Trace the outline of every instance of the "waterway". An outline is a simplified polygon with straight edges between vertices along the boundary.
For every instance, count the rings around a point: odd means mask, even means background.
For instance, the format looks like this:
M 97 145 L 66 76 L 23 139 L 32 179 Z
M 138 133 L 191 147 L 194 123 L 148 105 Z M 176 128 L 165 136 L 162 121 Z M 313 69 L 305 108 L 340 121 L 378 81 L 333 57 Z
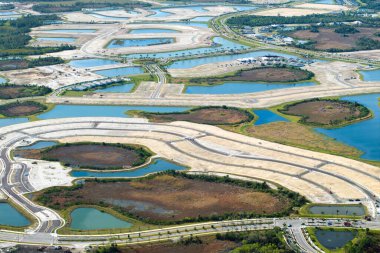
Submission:
M 65 42 L 73 42 L 77 39 L 74 38 L 64 37 L 39 37 L 35 39 L 38 41 L 48 41 Z
M 95 90 L 95 92 L 102 93 L 128 93 L 132 90 L 135 85 L 134 83 L 128 83 L 126 84 L 118 85 L 109 87 L 102 89 Z
M 148 175 L 148 174 L 160 172 L 168 170 L 174 170 L 179 171 L 186 170 L 186 167 L 161 159 L 156 159 L 150 164 L 134 170 L 119 171 L 113 172 L 101 172 L 95 171 L 75 170 L 70 174 L 74 177 L 86 177 L 107 178 L 121 178 L 142 177 Z
M 261 125 L 273 122 L 280 122 L 278 121 L 288 122 L 289 120 L 269 110 L 265 109 L 258 109 L 253 111 L 258 117 L 259 118 L 255 121 L 254 125 Z
M 122 68 L 117 68 L 107 69 L 103 70 L 95 71 L 95 73 L 106 77 L 112 77 L 123 76 L 140 74 L 144 73 L 144 69 L 140 67 L 120 67 Z
M 7 203 L 0 202 L 0 225 L 6 226 L 21 227 L 30 225 L 30 221 L 24 216 L 16 209 L 14 207 Z
M 128 228 L 132 227 L 133 224 L 120 219 L 110 214 L 101 211 L 95 208 L 78 208 L 73 210 L 71 214 L 71 219 L 70 228 L 80 230 L 92 230 L 107 229 Z
M 90 59 L 72 60 L 69 63 L 69 65 L 77 68 L 85 68 L 101 66 L 105 65 L 109 65 L 118 64 L 119 62 L 113 60 L 97 58 L 90 58 Z
M 0 84 L 6 83 L 8 81 L 4 78 L 0 77 Z
M 363 80 L 366 81 L 380 81 L 380 69 L 375 69 L 377 70 L 360 71 L 361 75 L 363 76 Z
M 42 114 L 37 117 L 40 119 L 54 119 L 58 118 L 81 117 L 130 117 L 124 113 L 131 110 L 139 110 L 149 112 L 180 112 L 185 111 L 189 109 L 188 107 L 172 107 L 138 106 L 114 106 L 92 105 L 56 105 L 52 110 Z
M 311 86 L 316 84 L 313 82 L 288 83 L 267 83 L 245 82 L 225 82 L 221 84 L 206 86 L 202 85 L 196 86 L 187 86 L 184 93 L 191 94 L 234 94 L 249 93 L 265 91 L 270 90 L 281 89 L 294 87 Z
M 119 39 L 113 40 L 108 44 L 106 48 L 110 49 L 128 47 L 141 47 L 157 45 L 165 44 L 169 44 L 174 42 L 174 38 L 148 38 L 146 39 Z
M 33 144 L 28 146 L 20 147 L 20 149 L 41 149 L 49 147 L 56 145 L 57 145 L 57 142 L 53 141 L 38 141 L 34 143 Z
M 379 161 L 380 159 L 380 113 L 379 100 L 380 94 L 368 94 L 366 95 L 362 95 L 342 97 L 342 99 L 348 101 L 357 102 L 369 108 L 373 112 L 374 116 L 373 118 L 356 123 L 343 127 L 332 129 L 328 129 L 316 128 L 317 131 L 346 144 L 354 147 L 364 152 L 361 158 Z
M 160 29 L 148 28 L 144 28 L 142 29 L 136 29 L 130 30 L 129 34 L 147 34 L 164 33 L 179 33 L 179 31 L 171 29 Z
M 341 231 L 335 230 L 329 231 L 331 230 L 325 230 L 317 229 L 315 232 L 317 238 L 320 243 L 325 247 L 330 250 L 340 248 L 347 244 L 349 241 L 353 240 L 356 235 L 356 232 L 352 231 Z
M 159 53 L 137 54 L 131 54 L 126 56 L 126 58 L 142 58 L 146 57 L 151 58 L 168 58 L 182 56 L 191 56 L 219 52 L 223 52 L 231 50 L 231 49 L 236 50 L 247 49 L 248 47 L 232 41 L 225 39 L 221 37 L 214 37 L 213 40 L 214 45 L 209 47 L 205 47 L 185 50 L 165 52 Z M 199 61 L 206 58 L 210 58 L 212 57 L 205 57 L 205 58 L 195 59 Z M 191 25 L 196 23 L 188 23 Z M 242 56 L 238 58 L 243 58 Z M 199 65 L 203 63 L 197 64 Z M 171 66 L 174 64 L 170 65 Z M 177 68 L 179 67 L 174 67 Z

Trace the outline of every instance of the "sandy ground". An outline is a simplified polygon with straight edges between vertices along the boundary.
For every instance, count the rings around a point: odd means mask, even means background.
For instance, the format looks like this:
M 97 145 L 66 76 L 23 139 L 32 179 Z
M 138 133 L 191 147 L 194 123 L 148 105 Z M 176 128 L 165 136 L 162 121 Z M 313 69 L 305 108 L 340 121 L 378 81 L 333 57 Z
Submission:
M 11 83 L 18 84 L 32 84 L 40 86 L 46 86 L 55 89 L 73 84 L 82 82 L 91 81 L 104 78 L 104 77 L 93 73 L 88 71 L 84 69 L 74 68 L 66 64 L 59 64 L 61 65 L 56 65 L 39 67 L 20 70 L 4 71 L 0 72 L 0 75 L 4 76 L 9 79 Z
M 54 186 L 68 186 L 72 185 L 72 181 L 76 178 L 71 177 L 69 173 L 70 173 L 71 169 L 65 168 L 58 162 L 52 162 L 28 159 L 17 158 L 17 161 L 25 164 L 31 169 L 29 173 L 29 180 L 34 189 L 37 191 L 48 188 Z M 37 164 L 33 164 L 33 162 L 37 162 Z
M 340 5 L 318 4 L 308 3 L 304 3 L 306 4 L 295 5 L 294 7 L 290 8 L 277 8 L 260 11 L 255 13 L 255 15 L 268 16 L 300 16 L 314 14 L 321 14 L 339 11 L 345 11 L 351 9 L 347 7 Z
M 378 179 L 367 175 L 362 171 L 376 176 L 380 171 L 378 167 L 341 157 L 286 146 L 226 131 L 217 127 L 186 122 L 177 122 L 162 124 L 147 123 L 142 125 L 146 120 L 135 118 L 131 119 L 119 118 L 72 118 L 32 122 L 1 128 L 5 131 L 12 130 L 15 134 L 21 131 L 27 134 L 36 136 L 36 138 L 57 139 L 63 142 L 94 141 L 94 142 L 129 143 L 143 145 L 149 148 L 159 156 L 189 166 L 194 171 L 200 171 L 214 173 L 225 173 L 270 181 L 279 184 L 304 195 L 313 201 L 327 203 L 344 202 L 351 198 L 365 199 L 364 194 L 357 188 L 334 176 L 325 174 L 313 170 L 317 168 L 349 178 L 364 186 L 375 194 L 380 195 L 380 185 Z M 39 177 L 52 176 L 49 170 L 39 172 Z M 69 182 L 72 178 L 66 178 L 59 182 Z M 101 122 L 94 127 L 93 121 Z M 65 173 L 61 172 L 60 177 L 65 177 Z M 200 147 L 193 143 L 200 143 Z M 317 159 L 324 159 L 326 163 Z M 325 192 L 331 190 L 332 194 Z M 82 136 L 84 131 L 87 136 Z M 36 181 L 38 177 L 33 177 Z
M 350 9 L 349 7 L 341 5 L 323 4 L 318 4 L 308 3 L 304 3 L 306 4 L 295 5 L 295 8 L 315 9 L 323 9 L 331 11 L 345 11 Z
M 373 61 L 377 61 L 378 62 L 380 58 L 380 50 L 365 50 L 363 51 L 350 52 L 338 53 L 341 55 L 346 55 L 346 56 L 359 58 L 364 60 L 368 60 L 369 62 Z

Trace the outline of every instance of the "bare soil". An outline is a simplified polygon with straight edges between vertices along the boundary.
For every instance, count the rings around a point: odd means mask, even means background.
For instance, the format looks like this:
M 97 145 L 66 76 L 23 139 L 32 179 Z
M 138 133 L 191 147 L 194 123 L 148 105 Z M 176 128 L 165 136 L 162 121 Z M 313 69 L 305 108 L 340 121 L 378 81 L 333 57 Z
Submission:
M 95 205 L 102 203 L 114 208 L 119 209 L 134 215 L 136 217 L 154 221 L 173 221 L 182 220 L 187 217 L 196 218 L 199 216 L 206 217 L 213 215 L 221 215 L 228 213 L 253 212 L 259 214 L 271 214 L 283 211 L 290 206 L 289 200 L 273 196 L 271 194 L 224 183 L 218 183 L 189 179 L 178 176 L 166 175 L 158 175 L 158 176 L 141 180 L 128 181 L 100 182 L 90 181 L 86 182 L 82 188 L 71 191 L 69 195 L 64 191 L 45 194 L 39 193 L 36 199 L 48 199 L 53 206 L 61 209 L 77 203 Z
M 229 109 L 219 108 L 207 108 L 203 109 L 198 109 L 194 110 L 189 113 L 183 113 L 161 114 L 147 113 L 143 115 L 147 117 L 152 121 L 157 122 L 185 121 L 187 121 L 196 123 L 217 125 L 232 124 L 237 124 L 249 121 L 251 120 L 247 112 L 237 109 L 227 108 Z
M 311 40 L 316 42 L 315 49 L 321 50 L 338 49 L 345 50 L 349 50 L 355 48 L 357 40 L 362 37 L 368 37 L 372 39 L 380 41 L 380 37 L 376 36 L 375 37 L 375 33 L 380 32 L 380 28 L 356 28 L 361 32 L 353 34 L 349 34 L 345 36 L 342 34 L 334 32 L 335 28 L 320 28 L 318 33 L 314 33 L 309 30 L 303 30 L 297 31 L 291 34 L 292 37 L 303 40 Z
M 360 111 L 355 107 L 348 104 L 343 103 L 340 101 L 334 101 L 307 101 L 290 106 L 287 111 L 282 111 L 287 114 L 294 115 L 301 115 L 306 116 L 305 123 L 316 123 L 326 125 L 330 124 L 331 121 L 337 120 L 342 121 L 348 118 L 353 117 L 360 117 Z

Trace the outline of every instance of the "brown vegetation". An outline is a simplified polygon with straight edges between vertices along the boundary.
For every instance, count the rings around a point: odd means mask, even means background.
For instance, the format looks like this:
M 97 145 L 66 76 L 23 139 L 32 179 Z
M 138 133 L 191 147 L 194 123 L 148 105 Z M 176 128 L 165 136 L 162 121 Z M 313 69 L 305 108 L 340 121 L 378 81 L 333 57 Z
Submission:
M 166 222 L 179 221 L 185 221 L 190 218 L 217 216 L 226 214 L 249 213 L 254 213 L 260 215 L 274 214 L 286 211 L 291 205 L 290 200 L 285 197 L 275 196 L 268 192 L 264 192 L 232 184 L 206 181 L 198 179 L 190 179 L 183 176 L 175 176 L 168 174 L 163 174 L 139 180 L 124 181 L 126 180 L 101 181 L 97 180 L 87 181 L 84 185 L 73 190 L 63 188 L 55 190 L 47 190 L 47 193 L 38 193 L 36 199 L 41 202 L 57 209 L 62 209 L 78 203 L 82 204 L 101 205 L 111 207 L 123 213 L 129 214 L 139 219 L 150 221 Z
M 380 41 L 380 38 L 376 36 L 376 32 L 380 32 L 380 29 L 372 28 L 357 28 L 359 31 L 359 33 L 350 34 L 344 35 L 345 34 L 336 33 L 334 28 L 319 28 L 319 32 L 312 32 L 309 30 L 300 30 L 295 32 L 290 35 L 293 37 L 303 40 L 310 40 L 315 41 L 315 49 L 322 50 L 329 50 L 333 49 L 348 50 L 355 48 L 357 45 L 357 41 L 362 37 L 367 37 L 376 40 Z
M 0 106 L 0 114 L 5 116 L 8 117 L 13 117 L 28 116 L 36 114 L 41 112 L 47 109 L 48 108 L 44 105 L 36 102 L 31 101 L 28 101 L 24 102 L 18 102 L 6 104 Z
M 219 107 L 211 107 L 207 108 L 199 108 L 191 110 L 187 112 L 181 113 L 148 113 L 142 112 L 141 115 L 145 117 L 154 122 L 160 122 L 183 121 L 187 121 L 196 123 L 218 125 L 223 125 L 238 124 L 251 121 L 253 119 L 253 115 L 246 111 L 239 109 L 235 108 Z
M 287 145 L 296 146 L 308 149 L 327 152 L 341 155 L 346 156 L 359 156 L 362 154 L 359 150 L 336 141 L 328 137 L 318 133 L 314 131 L 311 127 L 292 122 L 275 122 L 257 126 L 248 126 L 246 129 L 246 133 L 251 136 Z

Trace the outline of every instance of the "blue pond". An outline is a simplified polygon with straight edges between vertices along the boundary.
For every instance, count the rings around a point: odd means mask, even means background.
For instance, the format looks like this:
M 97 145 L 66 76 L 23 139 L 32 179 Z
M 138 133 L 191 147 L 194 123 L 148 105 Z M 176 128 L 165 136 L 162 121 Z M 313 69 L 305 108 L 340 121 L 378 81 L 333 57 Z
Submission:
M 152 9 L 152 11 L 156 12 L 148 17 L 166 17 L 172 15 L 172 13 L 167 12 L 163 11 L 160 9 Z
M 9 204 L 7 203 L 0 203 L 0 225 L 8 226 L 21 227 L 30 225 L 30 223 L 28 219 L 22 215 L 19 211 Z
M 207 22 L 213 18 L 212 16 L 199 16 L 201 17 L 197 17 L 190 20 L 190 21 L 195 22 Z
M 0 11 L 0 16 L 5 16 L 18 15 L 18 13 L 14 11 Z
M 114 68 L 103 70 L 95 71 L 95 73 L 106 77 L 113 77 L 120 76 L 133 75 L 140 74 L 144 73 L 144 72 L 143 68 L 139 67 L 124 67 L 120 68 Z
M 36 41 L 49 41 L 66 42 L 73 42 L 77 39 L 73 38 L 63 37 L 40 37 L 36 39 L 38 40 Z
M 1 77 L 0 78 L 0 84 L 5 83 L 6 83 L 6 79 Z
M 23 123 L 28 122 L 28 118 L 7 118 L 3 119 L 0 119 L 0 127 L 3 127 L 15 124 Z
M 373 112 L 374 116 L 372 119 L 367 120 L 343 127 L 334 129 L 328 129 L 316 128 L 317 131 L 344 143 L 354 147 L 364 152 L 364 153 L 361 157 L 365 159 L 374 160 L 380 160 L 380 144 L 380 108 L 378 103 L 378 99 L 380 96 L 380 94 L 370 94 L 366 95 L 362 95 L 343 97 L 342 99 L 350 101 L 357 102 L 366 106 Z
M 102 89 L 95 90 L 95 92 L 102 93 L 126 93 L 130 92 L 133 88 L 135 84 L 133 83 L 128 83 L 126 84 L 125 84 L 114 86 L 109 87 Z
M 244 49 L 249 48 L 245 46 L 225 39 L 221 37 L 215 37 L 213 40 L 215 46 L 209 47 L 200 48 L 185 50 L 176 51 L 159 53 L 141 54 L 131 54 L 126 57 L 129 58 L 139 58 L 143 57 L 158 58 L 175 57 L 182 56 L 189 56 L 193 55 L 209 53 L 218 52 L 223 52 L 232 49 Z M 175 62 L 169 67 L 172 68 L 178 68 L 176 62 Z M 204 59 L 209 59 L 207 58 L 202 58 L 200 59 L 196 59 L 197 61 L 201 61 Z M 197 65 L 204 64 L 202 63 L 201 63 Z M 177 67 L 172 67 L 174 65 Z M 237 57 L 240 58 L 244 58 L 242 57 Z M 189 23 L 192 24 L 194 23 Z
M 315 1 L 315 3 L 322 4 L 336 4 L 335 0 L 319 0 Z
M 106 47 L 110 49 L 114 48 L 133 47 L 139 47 L 156 45 L 165 44 L 169 44 L 174 42 L 174 38 L 150 38 L 146 39 L 120 39 L 112 40 Z
M 97 31 L 94 29 L 53 29 L 51 30 L 45 30 L 45 32 L 58 33 L 93 33 Z
M 283 121 L 287 122 L 288 120 L 273 112 L 269 110 L 265 109 L 258 109 L 253 111 L 258 117 L 259 118 L 255 121 L 255 125 L 260 125 L 269 123 L 274 122 Z
M 208 26 L 208 24 L 203 22 L 169 22 L 164 24 L 172 24 L 176 25 L 191 26 L 205 28 L 209 27 Z
M 365 215 L 365 210 L 363 206 L 343 205 L 333 205 L 329 206 L 323 205 L 317 206 L 319 205 L 314 205 L 309 208 L 309 212 L 313 214 L 337 215 L 356 215 L 360 216 Z
M 51 141 L 38 141 L 31 145 L 23 147 L 20 148 L 23 149 L 40 149 L 49 147 L 53 146 L 57 144 L 57 142 Z
M 108 106 L 86 105 L 56 105 L 53 110 L 47 112 L 39 115 L 38 118 L 43 119 L 65 118 L 74 117 L 129 117 L 125 113 L 126 111 L 135 110 L 140 110 L 150 112 L 180 112 L 185 111 L 189 109 L 188 107 L 165 107 L 143 106 Z
M 145 28 L 143 29 L 134 29 L 129 32 L 131 34 L 145 34 L 162 33 L 177 33 L 180 31 L 169 29 L 157 29 L 149 28 Z
M 200 85 L 198 86 L 187 86 L 185 93 L 192 94 L 232 94 L 249 93 L 270 90 L 288 88 L 292 87 L 309 86 L 315 85 L 315 82 L 305 82 L 290 84 L 285 83 L 281 84 L 277 83 L 272 83 L 268 84 L 266 83 L 244 82 L 226 82 L 219 85 L 205 86 Z
M 74 67 L 80 68 L 85 67 L 93 67 L 107 65 L 118 64 L 119 62 L 112 60 L 107 59 L 89 58 L 91 59 L 74 60 L 70 61 L 69 64 L 70 65 Z
M 375 70 L 363 71 L 360 72 L 363 77 L 363 80 L 366 81 L 380 81 L 380 69 Z
M 350 241 L 353 240 L 356 235 L 356 232 L 352 231 L 335 231 L 316 229 L 315 234 L 318 240 L 322 245 L 328 249 L 334 249 L 343 247 L 346 244 Z
M 130 228 L 133 224 L 120 219 L 110 214 L 101 211 L 95 208 L 78 208 L 73 210 L 71 214 L 71 219 L 70 228 L 80 230 L 90 230 L 107 229 L 126 228 Z
M 133 170 L 126 171 L 108 172 L 87 171 L 83 170 L 74 170 L 71 174 L 75 177 L 85 177 L 108 178 L 121 178 L 142 177 L 148 175 L 148 174 L 160 172 L 168 170 L 174 170 L 181 171 L 187 168 L 167 161 L 162 159 L 156 159 L 150 164 L 146 166 Z
M 255 51 L 253 52 L 238 54 L 223 55 L 206 57 L 194 59 L 182 60 L 176 61 L 172 63 L 172 64 L 167 67 L 170 69 L 183 69 L 190 68 L 205 64 L 222 62 L 235 60 L 238 59 L 243 58 L 256 57 L 270 55 L 276 55 L 285 57 L 290 58 L 290 57 L 294 58 L 298 58 L 297 57 L 292 55 L 274 52 L 272 51 Z

